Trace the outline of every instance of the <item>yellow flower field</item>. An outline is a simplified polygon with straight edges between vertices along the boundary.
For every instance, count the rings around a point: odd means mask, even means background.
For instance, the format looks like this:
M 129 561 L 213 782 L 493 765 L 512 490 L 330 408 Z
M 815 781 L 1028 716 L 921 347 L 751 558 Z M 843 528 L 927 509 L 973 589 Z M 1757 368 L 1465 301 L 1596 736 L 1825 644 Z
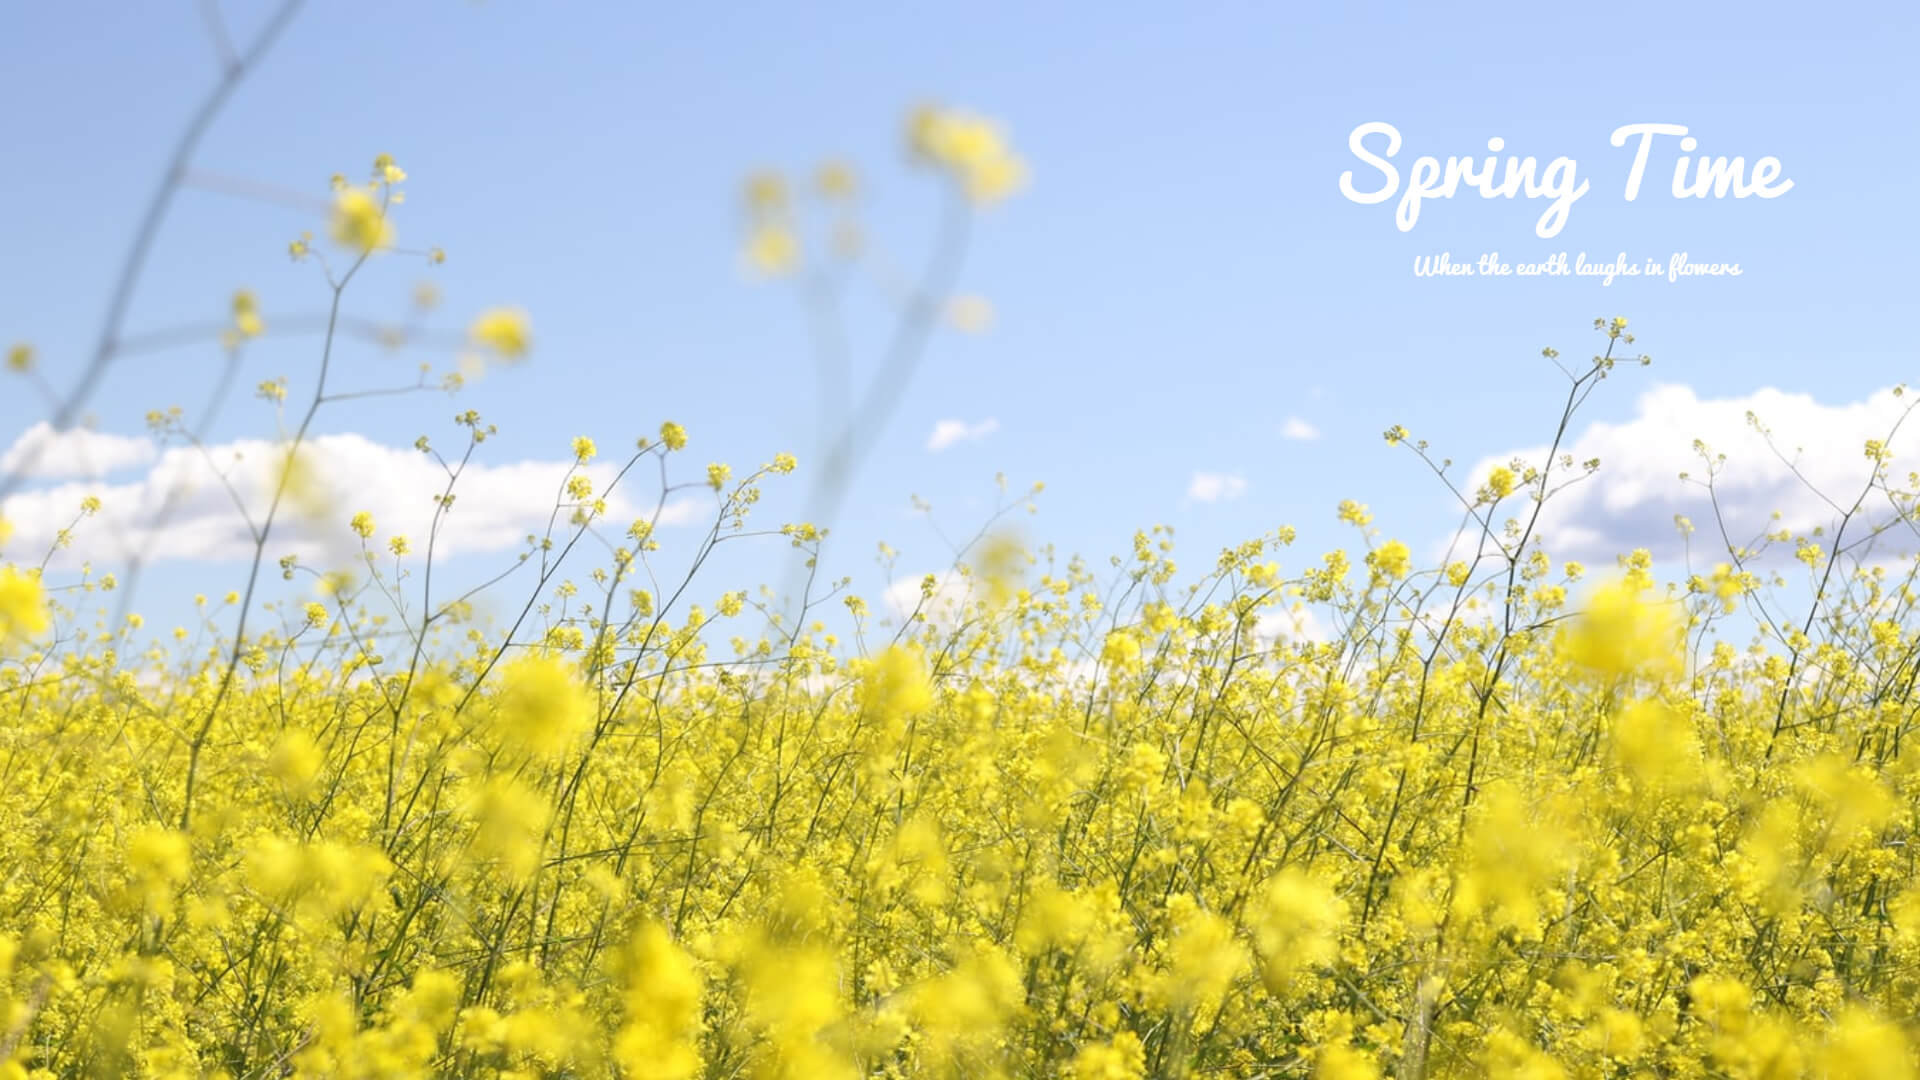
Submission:
M 4 1075 L 277 1076 L 1909 1076 L 1909 1029 L 1920 994 L 1920 891 L 1909 846 L 1920 779 L 1912 749 L 1912 581 L 1878 568 L 1832 574 L 1814 616 L 1746 649 L 1693 647 L 1764 581 L 1730 570 L 1663 586 L 1635 556 L 1600 586 L 1519 541 L 1549 475 L 1521 475 L 1468 498 L 1489 527 L 1471 561 L 1417 571 L 1399 543 L 1301 561 L 1286 530 L 1222 553 L 1206 575 L 1182 586 L 1166 531 L 1144 532 L 1109 574 L 985 542 L 957 609 L 926 588 L 925 612 L 895 634 L 859 616 L 854 640 L 754 617 L 737 592 L 679 610 L 636 592 L 624 618 L 559 620 L 532 646 L 461 628 L 458 607 L 414 641 L 370 613 L 365 587 L 248 638 L 131 655 L 131 629 L 81 628 L 27 568 L 0 575 L 2 665 Z M 624 547 L 579 590 L 584 612 L 619 610 L 638 556 Z M 1329 641 L 1293 644 L 1269 620 L 1306 601 L 1338 620 Z M 786 458 L 729 488 L 724 538 Z M 352 521 L 380 580 L 370 518 Z M 673 428 L 637 455 L 672 457 Z M 58 652 L 35 651 L 53 628 L 68 632 Z
M 656 578 L 659 514 L 613 521 L 594 437 L 551 432 L 573 464 L 499 625 L 476 617 L 470 595 L 432 591 L 433 560 L 463 469 L 494 430 L 470 410 L 448 469 L 431 536 L 388 535 L 370 512 L 328 498 L 306 436 L 329 397 L 324 355 L 310 402 L 269 378 L 256 392 L 282 423 L 271 493 L 246 580 L 209 582 L 194 624 L 153 646 L 138 615 L 110 615 L 116 580 L 58 572 L 0 528 L 0 1079 L 32 1077 L 794 1077 L 1880 1077 L 1914 1076 L 1920 1017 L 1920 882 L 1912 846 L 1920 797 L 1914 564 L 1867 559 L 1856 533 L 1912 526 L 1915 481 L 1889 474 L 1881 442 L 1865 446 L 1880 471 L 1831 536 L 1781 532 L 1726 550 L 1699 574 L 1663 582 L 1644 550 L 1592 571 L 1543 550 L 1535 527 L 1557 490 L 1601 466 L 1548 455 L 1467 482 L 1403 427 L 1385 437 L 1456 493 L 1467 528 L 1437 566 L 1351 501 L 1323 512 L 1353 531 L 1347 551 L 1300 552 L 1290 527 L 1177 567 L 1172 529 L 1152 528 L 1106 565 L 1030 547 L 993 520 L 897 626 L 850 591 L 811 581 L 861 424 L 886 417 L 893 390 L 875 389 L 817 465 L 782 454 L 752 470 L 689 459 L 690 432 L 668 421 L 632 444 L 614 484 L 670 476 L 719 500 L 684 581 Z M 998 126 L 971 113 L 928 107 L 909 115 L 906 148 L 953 192 L 956 218 L 1018 192 L 1027 170 Z M 401 168 L 383 154 L 365 183 L 335 178 L 324 239 L 291 242 L 328 282 L 335 339 L 341 295 L 367 260 L 398 256 Z M 799 273 L 812 257 L 784 180 L 750 181 L 742 260 L 764 277 Z M 802 568 L 797 591 L 753 590 L 698 573 L 717 546 L 769 536 Z M 528 314 L 502 306 L 471 324 L 445 387 L 534 348 Z M 1599 356 L 1573 365 L 1559 431 L 1634 344 L 1624 318 L 1596 320 Z M 357 547 L 347 566 L 311 566 L 277 548 L 272 527 L 296 521 Z M 761 521 L 762 490 L 789 478 L 813 484 L 813 523 Z M 238 291 L 225 349 L 277 331 L 251 292 Z M 983 326 L 992 309 L 943 294 L 902 317 Z M 815 183 L 828 207 L 852 197 L 853 173 L 832 164 Z M 264 601 L 274 561 L 315 599 Z M 854 258 L 864 238 L 840 220 L 831 258 Z M 42 360 L 24 343 L 7 353 L 12 374 L 29 378 Z M 186 438 L 178 413 L 155 412 L 155 431 Z M 1868 493 L 1895 512 L 1866 524 Z

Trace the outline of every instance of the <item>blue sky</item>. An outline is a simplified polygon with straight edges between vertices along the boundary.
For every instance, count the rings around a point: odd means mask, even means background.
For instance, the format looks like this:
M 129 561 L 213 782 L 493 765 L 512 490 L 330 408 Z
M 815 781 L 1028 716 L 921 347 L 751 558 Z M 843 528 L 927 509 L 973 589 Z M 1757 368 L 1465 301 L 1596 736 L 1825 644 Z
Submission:
M 921 99 L 965 106 L 1002 120 L 1033 171 L 1029 188 L 979 217 L 960 289 L 993 302 L 990 333 L 941 333 L 849 497 L 832 566 L 875 591 L 874 543 L 891 541 L 909 575 L 943 566 L 944 545 L 909 509 L 910 494 L 930 500 L 948 533 L 970 533 L 992 508 L 995 472 L 1048 487 L 1027 534 L 1097 558 L 1126 550 L 1133 529 L 1170 522 L 1196 570 L 1222 545 L 1292 522 L 1304 538 L 1293 569 L 1347 538 L 1332 520 L 1340 498 L 1369 502 L 1384 532 L 1430 547 L 1454 520 L 1445 490 L 1379 432 L 1400 422 L 1464 465 L 1544 442 L 1565 384 L 1538 354 L 1548 344 L 1576 362 L 1595 351 L 1594 316 L 1626 314 L 1656 366 L 1624 371 L 1593 400 L 1588 419 L 1628 426 L 1593 438 L 1645 456 L 1628 475 L 1671 476 L 1672 440 L 1724 430 L 1764 388 L 1815 398 L 1779 405 L 1837 470 L 1859 422 L 1886 415 L 1869 397 L 1911 373 L 1913 182 L 1920 154 L 1905 133 L 1920 108 L 1920 19 L 1908 5 L 1251 5 L 977 4 L 943 10 L 844 4 L 741 7 L 439 3 L 310 5 L 220 118 L 195 161 L 200 170 L 324 196 L 329 173 L 362 174 L 375 152 L 391 152 L 412 176 L 396 222 L 403 245 L 444 246 L 445 266 L 385 257 L 349 295 L 348 310 L 383 319 L 403 311 L 414 281 L 430 275 L 447 298 L 435 321 L 456 329 L 482 307 L 513 302 L 532 312 L 536 355 L 449 400 L 431 395 L 323 412 L 317 430 L 403 447 L 424 432 L 451 443 L 450 414 L 472 406 L 502 428 L 487 461 L 559 460 L 575 433 L 616 448 L 672 417 L 694 433 L 687 478 L 710 458 L 745 466 L 785 449 L 815 460 L 808 321 L 791 288 L 741 274 L 739 180 L 751 170 L 846 158 L 863 175 L 866 231 L 897 260 L 917 265 L 935 231 L 939 192 L 899 152 L 902 113 Z M 50 378 L 64 386 L 91 342 L 120 253 L 185 115 L 216 77 L 214 54 L 192 3 L 11 5 L 0 17 L 8 242 L 0 251 L 0 339 L 33 341 Z M 285 242 L 321 220 L 297 209 L 187 190 L 168 219 L 128 323 L 133 331 L 221 318 L 234 287 L 254 288 L 270 316 L 319 311 L 326 297 L 312 266 L 289 263 Z M 1355 125 L 1392 122 L 1406 139 L 1399 157 L 1479 155 L 1497 134 L 1510 154 L 1574 158 L 1591 189 L 1553 240 L 1532 234 L 1543 201 L 1458 198 L 1427 203 L 1413 231 L 1394 229 L 1392 204 L 1357 206 L 1337 190 Z M 1637 202 L 1620 198 L 1631 153 L 1607 145 L 1613 128 L 1642 121 L 1687 124 L 1705 154 L 1779 157 L 1794 189 L 1779 199 L 1673 200 L 1664 188 L 1673 148 L 1663 145 Z M 1560 252 L 1740 262 L 1738 279 L 1415 279 L 1415 255 L 1496 251 L 1515 262 Z M 91 405 L 101 431 L 138 436 L 146 409 L 196 402 L 221 361 L 211 344 L 125 362 Z M 312 370 L 312 339 L 270 338 L 250 349 L 243 384 Z M 1679 502 L 1615 487 L 1588 500 L 1600 521 L 1660 521 Z M 340 359 L 352 383 L 391 384 L 424 358 L 350 345 Z M 1689 388 L 1702 432 L 1641 412 L 1639 397 L 1659 383 Z M 158 568 L 146 584 L 163 610 L 219 575 L 181 561 Z M 872 292 L 848 309 L 856 357 L 873 364 L 889 324 Z M 214 433 L 217 441 L 271 436 L 264 405 L 242 399 Z M 0 390 L 0 450 L 44 413 L 38 400 Z M 761 547 L 711 590 L 777 580 L 782 547 Z M 935 454 L 925 444 L 939 420 L 987 421 L 997 430 Z M 235 38 L 250 37 L 268 5 L 223 3 Z M 1190 497 L 1197 473 L 1238 478 L 1211 502 Z M 1755 500 L 1792 497 L 1777 471 L 1752 483 Z M 798 515 L 796 501 L 773 495 L 769 517 Z M 1289 418 L 1318 431 L 1311 441 L 1284 437 Z

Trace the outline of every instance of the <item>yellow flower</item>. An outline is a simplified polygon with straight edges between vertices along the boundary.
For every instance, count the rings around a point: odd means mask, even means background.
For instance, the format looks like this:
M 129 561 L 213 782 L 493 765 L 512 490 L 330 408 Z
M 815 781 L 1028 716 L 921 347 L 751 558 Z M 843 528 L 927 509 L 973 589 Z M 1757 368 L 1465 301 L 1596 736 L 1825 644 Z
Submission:
M 1247 921 L 1264 964 L 1263 976 L 1269 991 L 1279 996 L 1291 992 L 1297 978 L 1317 967 L 1331 964 L 1336 958 L 1336 935 L 1347 915 L 1346 906 L 1336 896 L 1331 886 L 1295 866 L 1282 871 L 1267 883 L 1249 912 Z
M 941 169 L 956 179 L 972 201 L 985 204 L 1002 199 L 1025 183 L 1026 165 L 1012 150 L 996 124 L 970 112 L 923 105 L 913 110 L 908 117 L 908 146 L 918 160 Z
M 842 161 L 829 161 L 822 164 L 816 173 L 815 180 L 816 189 L 822 197 L 832 200 L 849 200 L 857 193 L 857 179 L 852 167 Z
M 1313 1080 L 1378 1080 L 1382 1073 L 1373 1057 L 1347 1044 L 1340 1043 L 1323 1046 L 1316 1054 Z
M 1575 663 L 1607 677 L 1634 675 L 1656 676 L 1676 672 L 1679 666 L 1680 627 L 1667 604 L 1647 599 L 1631 580 L 1618 580 L 1596 590 L 1562 642 L 1562 654 Z
M 1147 1065 L 1145 1048 L 1138 1036 L 1131 1032 L 1120 1032 L 1109 1042 L 1088 1044 L 1077 1052 L 1070 1065 L 1070 1080 L 1141 1080 L 1145 1075 Z
M 910 998 L 910 1008 L 924 1039 L 924 1053 L 937 1072 L 965 1075 L 978 1074 L 980 1061 L 994 1052 L 1004 1025 L 1017 1009 L 1022 997 L 1020 975 L 1010 956 L 991 945 L 971 948 L 951 969 L 913 988 Z
M 393 242 L 393 231 L 381 202 L 367 191 L 359 188 L 344 188 L 336 196 L 330 226 L 333 240 L 343 247 L 364 253 L 390 246 Z
M 25 373 L 33 369 L 35 358 L 35 349 L 25 342 L 12 345 L 8 350 L 6 358 L 6 365 L 9 370 L 16 373 Z
M 235 329 L 242 337 L 256 337 L 264 331 L 264 322 L 259 313 L 257 298 L 251 291 L 243 289 L 235 292 L 232 301 L 232 307 Z
M 406 173 L 395 164 L 390 154 L 382 153 L 376 156 L 373 165 L 373 178 L 376 182 L 388 185 L 393 185 L 403 182 L 406 178 Z
M 1218 914 L 1200 908 L 1191 897 L 1176 894 L 1166 906 L 1173 929 L 1168 943 L 1166 967 L 1157 990 L 1160 995 L 1177 1008 L 1196 1006 L 1209 1007 L 1219 1002 L 1247 967 L 1247 949 L 1234 933 L 1233 924 Z
M 1104 641 L 1101 656 L 1103 663 L 1118 672 L 1132 671 L 1139 666 L 1141 655 L 1140 643 L 1133 633 L 1124 630 L 1109 632 Z
M 0 568 L 0 644 L 27 640 L 46 632 L 51 624 L 44 593 L 38 576 L 21 573 L 11 566 Z
M 597 453 L 595 442 L 590 437 L 578 436 L 572 441 L 572 449 L 576 462 L 583 464 L 589 462 Z
M 661 442 L 671 451 L 677 451 L 685 448 L 687 444 L 687 436 L 685 430 L 679 424 L 669 421 L 662 424 L 660 431 Z
M 157 825 L 145 825 L 134 831 L 128 841 L 126 857 L 130 885 L 138 895 L 145 910 L 150 914 L 165 915 L 172 912 L 175 889 L 189 878 L 191 867 L 191 855 L 188 838 L 185 834 Z
M 354 514 L 350 522 L 350 529 L 362 539 L 369 539 L 377 529 L 372 515 L 364 510 Z
M 1410 552 L 1405 542 L 1390 539 L 1368 554 L 1366 561 L 1379 578 L 1386 581 L 1396 580 L 1407 575 L 1411 566 Z
M 966 295 L 953 298 L 947 306 L 947 320 L 955 328 L 967 333 L 982 333 L 991 327 L 994 317 L 994 310 L 991 302 L 980 296 Z
M 932 705 L 932 692 L 921 659 L 910 650 L 896 647 L 888 649 L 872 661 L 862 688 L 861 702 L 864 708 L 886 718 L 898 718 L 924 711 Z
M 526 314 L 518 308 L 496 308 L 483 311 L 470 326 L 468 337 L 476 345 L 490 350 L 504 359 L 515 360 L 523 358 L 530 349 L 530 330 Z
M 1511 494 L 1515 487 L 1516 478 L 1512 469 L 1503 465 L 1494 468 L 1489 475 L 1487 482 L 1487 487 L 1494 499 L 1502 499 Z
M 987 588 L 987 604 L 996 609 L 1002 607 L 1012 599 L 1023 567 L 1026 561 L 1026 551 L 1019 537 L 1011 532 L 1001 531 L 990 535 L 982 541 L 974 561 L 974 572 Z
M 481 859 L 492 862 L 509 881 L 524 882 L 539 865 L 541 836 L 549 822 L 548 803 L 538 792 L 510 775 L 494 775 L 468 798 L 465 811 L 473 823 L 472 852 Z
M 768 223 L 754 227 L 748 238 L 746 256 L 751 267 L 761 273 L 771 276 L 783 275 L 793 270 L 799 264 L 800 248 L 798 237 L 790 228 L 782 224 Z
M 1880 1020 L 1857 1006 L 1846 1008 L 1837 1020 L 1826 1044 L 1817 1054 L 1820 1076 L 1835 1078 L 1874 1078 L 1878 1080 L 1912 1080 L 1916 1075 L 1911 1042 L 1898 1023 Z
M 532 655 L 508 665 L 501 674 L 500 689 L 496 697 L 494 727 L 505 742 L 538 758 L 551 759 L 565 753 L 594 722 L 594 703 L 568 663 L 555 657 Z
M 1698 783 L 1702 776 L 1700 748 L 1690 719 L 1658 702 L 1634 702 L 1616 714 L 1613 725 L 1614 757 L 1639 787 L 1658 796 L 1687 789 Z
M 276 471 L 274 489 L 291 501 L 299 513 L 312 520 L 318 521 L 327 519 L 333 512 L 332 492 L 322 476 L 313 454 L 305 445 L 296 444 L 287 448 L 284 453 L 276 450 L 274 464 Z
M 758 171 L 748 176 L 744 186 L 743 200 L 749 213 L 757 217 L 762 217 L 786 211 L 788 205 L 788 194 L 786 181 L 779 173 L 771 171 Z
M 626 1076 L 639 1080 L 687 1080 L 700 1074 L 703 1064 L 700 1043 L 704 981 L 693 958 L 677 946 L 663 927 L 650 923 L 637 934 L 628 952 L 628 970 L 624 1000 L 625 1021 L 616 1038 L 613 1055 Z
M 275 742 L 267 760 L 268 771 L 290 795 L 302 795 L 309 791 L 325 762 L 324 753 L 309 733 L 299 729 L 290 729 Z

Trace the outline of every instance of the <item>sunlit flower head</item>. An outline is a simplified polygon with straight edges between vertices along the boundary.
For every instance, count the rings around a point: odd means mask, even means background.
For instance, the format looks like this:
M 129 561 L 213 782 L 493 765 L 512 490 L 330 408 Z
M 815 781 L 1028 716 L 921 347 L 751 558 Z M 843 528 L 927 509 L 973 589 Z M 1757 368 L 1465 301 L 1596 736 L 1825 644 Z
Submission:
M 514 361 L 524 358 L 530 349 L 530 328 L 526 313 L 518 308 L 492 308 L 481 313 L 469 327 L 468 338 L 474 345 L 487 349 L 503 359 Z
M 391 246 L 393 242 L 393 230 L 380 200 L 364 189 L 350 187 L 341 189 L 336 196 L 330 224 L 330 233 L 336 243 L 355 252 L 365 253 Z

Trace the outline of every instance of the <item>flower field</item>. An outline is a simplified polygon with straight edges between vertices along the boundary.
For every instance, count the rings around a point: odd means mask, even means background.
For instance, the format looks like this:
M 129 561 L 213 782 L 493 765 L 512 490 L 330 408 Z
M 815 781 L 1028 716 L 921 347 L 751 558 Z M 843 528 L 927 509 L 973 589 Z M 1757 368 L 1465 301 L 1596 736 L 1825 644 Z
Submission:
M 457 452 L 418 444 L 446 473 L 429 536 L 388 534 L 370 512 L 325 498 L 307 433 L 340 400 L 322 354 L 310 401 L 270 378 L 255 391 L 281 422 L 271 502 L 239 579 L 214 582 L 171 638 L 112 608 L 125 583 L 54 562 L 102 506 L 89 497 L 50 551 L 24 551 L 0 518 L 0 1077 L 404 1078 L 1271 1077 L 1911 1077 L 1920 1027 L 1920 880 L 1911 843 L 1920 806 L 1918 566 L 1863 541 L 1913 533 L 1917 479 L 1893 474 L 1883 441 L 1865 442 L 1872 483 L 1837 499 L 1831 528 L 1713 541 L 1703 567 L 1664 578 L 1644 549 L 1590 570 L 1544 549 L 1539 526 L 1557 493 L 1603 466 L 1559 455 L 1498 466 L 1471 481 L 1402 427 L 1385 441 L 1455 494 L 1464 525 L 1443 558 L 1379 533 L 1360 503 L 1323 508 L 1352 531 L 1345 550 L 1302 552 L 1288 527 L 1220 552 L 1180 552 L 1163 526 L 1101 564 L 1027 545 L 995 518 L 901 618 L 876 614 L 854 586 L 816 582 L 857 425 L 887 417 L 885 391 L 814 464 L 783 453 L 749 470 L 690 458 L 697 433 L 664 422 L 611 463 L 591 437 L 553 434 L 571 453 L 548 526 L 489 589 L 514 599 L 494 621 L 433 577 L 465 469 L 495 429 L 468 410 Z M 327 347 L 342 333 L 341 297 L 368 259 L 401 257 L 394 218 L 406 172 L 383 154 L 366 181 L 334 180 L 326 235 L 289 246 L 328 286 Z M 991 122 L 931 107 L 911 115 L 906 146 L 967 212 L 1016 192 L 1026 168 Z M 812 256 L 787 186 L 765 175 L 748 184 L 744 262 L 766 277 L 798 273 Z M 660 509 L 615 521 L 610 500 L 654 476 L 713 495 L 684 579 L 663 576 Z M 457 338 L 467 357 L 435 390 L 531 350 L 527 316 L 496 307 Z M 802 568 L 789 593 L 708 580 L 713 550 L 755 537 Z M 1571 364 L 1560 430 L 1616 368 L 1637 366 L 1625 318 L 1596 320 L 1597 356 Z M 274 526 L 326 533 L 354 549 L 343 566 L 312 566 L 278 548 Z M 219 344 L 235 354 L 276 327 L 252 292 L 237 292 Z M 764 521 L 763 490 L 811 481 L 815 522 Z M 851 197 L 852 173 L 833 166 L 815 184 L 827 206 Z M 192 446 L 191 416 L 152 414 L 156 436 Z M 42 359 L 25 344 L 7 354 L 13 376 L 37 378 Z M 854 258 L 864 240 L 843 226 L 832 257 Z M 934 308 L 905 304 L 909 340 Z
M 1632 555 L 1603 584 L 1521 542 L 1555 474 L 1500 469 L 1466 498 L 1485 527 L 1471 556 L 1424 570 L 1345 505 L 1367 554 L 1332 553 L 1286 572 L 1290 530 L 1246 543 L 1183 586 L 1167 531 L 1144 532 L 1105 575 L 988 537 L 965 566 L 965 600 L 925 587 L 922 611 L 888 632 L 852 597 L 853 638 L 759 617 L 737 591 L 684 607 L 631 585 L 649 536 L 555 593 L 579 605 L 526 642 L 462 629 L 457 605 L 413 638 L 382 631 L 371 587 L 416 555 L 374 555 L 375 522 L 356 516 L 371 580 L 245 639 L 131 653 L 131 627 L 86 629 L 29 568 L 2 575 L 1 954 L 6 1075 L 446 1076 L 1907 1076 L 1908 1028 L 1920 986 L 1920 890 L 1909 845 L 1920 779 L 1910 747 L 1915 666 L 1911 574 L 1839 569 L 1805 537 L 1798 556 L 1824 590 L 1809 616 L 1743 649 L 1704 640 L 1732 610 L 1779 611 L 1763 577 L 1730 567 L 1663 585 Z M 785 457 L 730 488 L 709 545 L 735 531 Z M 1271 630 L 1305 604 L 1338 628 L 1318 643 Z M 674 462 L 687 435 L 671 425 L 635 456 Z M 821 543 L 812 529 L 787 528 L 803 555 Z

